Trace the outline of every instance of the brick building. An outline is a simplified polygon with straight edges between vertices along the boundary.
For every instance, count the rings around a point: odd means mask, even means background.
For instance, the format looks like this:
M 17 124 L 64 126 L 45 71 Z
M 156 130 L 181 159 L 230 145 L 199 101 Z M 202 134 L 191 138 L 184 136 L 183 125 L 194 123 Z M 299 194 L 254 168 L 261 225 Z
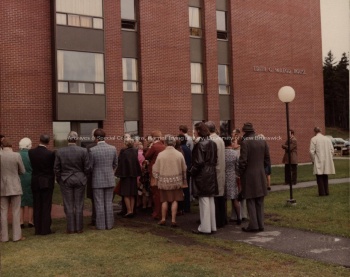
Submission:
M 0 4 L 0 87 L 1 93 L 0 132 L 10 138 L 16 144 L 23 136 L 31 137 L 35 146 L 40 133 L 48 133 L 55 137 L 56 148 L 71 128 L 88 137 L 94 127 L 103 127 L 110 138 L 109 143 L 122 147 L 118 137 L 128 132 L 144 136 L 157 128 L 164 133 L 178 134 L 178 125 L 185 124 L 191 127 L 196 121 L 211 120 L 223 129 L 241 128 L 244 122 L 252 122 L 257 132 L 262 133 L 269 139 L 273 164 L 280 163 L 283 155 L 281 145 L 286 139 L 285 105 L 276 96 L 282 86 L 290 85 L 296 90 L 296 97 L 290 105 L 290 126 L 295 130 L 298 143 L 300 163 L 309 161 L 308 148 L 314 125 L 324 128 L 324 114 L 321 39 L 320 4 L 319 0 L 263 0 L 259 1 L 231 0 L 40 0 L 27 2 L 2 0 Z

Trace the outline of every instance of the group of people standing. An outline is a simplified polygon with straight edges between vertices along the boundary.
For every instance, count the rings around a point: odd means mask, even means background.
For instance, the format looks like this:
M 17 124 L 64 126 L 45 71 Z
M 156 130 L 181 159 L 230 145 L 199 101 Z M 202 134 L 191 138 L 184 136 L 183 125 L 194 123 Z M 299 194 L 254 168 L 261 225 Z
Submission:
M 101 230 L 114 228 L 113 198 L 116 193 L 122 196 L 124 207 L 123 216 L 130 219 L 134 216 L 136 207 L 152 207 L 152 216 L 161 226 L 165 226 L 168 213 L 172 214 L 170 227 L 177 227 L 176 215 L 190 212 L 191 196 L 198 199 L 200 215 L 198 228 L 191 231 L 196 234 L 211 234 L 227 224 L 227 200 L 232 202 L 232 218 L 240 225 L 243 217 L 249 217 L 248 226 L 241 229 L 245 232 L 260 232 L 264 230 L 264 199 L 270 186 L 269 181 L 271 166 L 269 148 L 263 135 L 257 135 L 251 123 L 245 123 L 242 129 L 243 137 L 237 128 L 232 133 L 220 137 L 212 121 L 195 123 L 193 138 L 187 134 L 188 128 L 184 125 L 179 126 L 179 135 L 164 135 L 159 131 L 153 131 L 144 144 L 133 139 L 127 134 L 124 138 L 125 146 L 117 156 L 117 149 L 105 141 L 106 134 L 102 128 L 93 130 L 94 142 L 84 148 L 77 145 L 80 136 L 73 130 L 67 135 L 68 146 L 51 152 L 48 148 L 50 140 L 49 135 L 41 135 L 38 147 L 31 149 L 32 143 L 28 137 L 19 142 L 20 153 L 13 152 L 11 142 L 1 135 L 1 241 L 9 241 L 7 216 L 10 203 L 12 211 L 13 241 L 24 240 L 21 229 L 25 227 L 23 211 L 28 209 L 28 227 L 34 227 L 36 235 L 47 235 L 53 233 L 51 229 L 51 214 L 52 198 L 55 180 L 59 184 L 62 195 L 67 222 L 66 234 L 83 233 L 83 216 L 85 189 L 92 203 L 92 228 Z M 310 150 L 320 195 L 328 195 L 328 174 L 335 174 L 332 156 L 332 145 L 329 139 L 321 135 L 321 130 L 315 127 L 315 137 L 311 139 Z M 287 151 L 283 159 L 286 166 L 286 183 L 297 184 L 297 148 L 293 130 L 290 139 L 291 163 L 288 156 L 288 141 L 281 147 Z M 244 209 L 248 210 L 248 215 L 244 215 Z M 119 181 L 116 186 L 116 177 Z
M 52 199 L 55 181 L 59 184 L 62 195 L 67 222 L 66 234 L 83 233 L 83 211 L 86 186 L 89 182 L 90 188 L 93 192 L 94 213 L 96 217 L 96 229 L 111 229 L 114 225 L 114 217 L 112 201 L 112 196 L 115 185 L 114 172 L 117 166 L 117 153 L 115 147 L 104 142 L 105 133 L 101 128 L 94 131 L 95 143 L 87 149 L 77 146 L 78 134 L 73 131 L 68 134 L 68 146 L 61 148 L 55 152 L 48 149 L 50 136 L 41 134 L 38 147 L 31 149 L 32 144 L 29 138 L 22 139 L 20 143 L 20 153 L 13 152 L 11 142 L 2 136 L 1 141 L 1 224 L 2 230 L 1 239 L 4 243 L 9 240 L 7 215 L 10 203 L 12 211 L 12 241 L 24 240 L 21 228 L 25 227 L 20 215 L 21 197 L 23 206 L 33 207 L 29 211 L 33 210 L 33 221 L 30 212 L 28 227 L 34 227 L 35 235 L 48 235 L 54 233 L 51 229 L 51 217 Z
M 28 227 L 35 227 L 35 235 L 46 235 L 51 233 L 51 213 L 52 195 L 54 187 L 54 179 L 53 167 L 55 159 L 54 153 L 46 148 L 49 142 L 49 137 L 43 134 L 40 138 L 40 143 L 37 148 L 31 149 L 32 143 L 30 139 L 24 138 L 19 142 L 20 153 L 13 152 L 12 147 L 12 143 L 5 137 L 1 138 L 1 150 L 0 154 L 1 162 L 1 241 L 5 242 L 9 240 L 8 229 L 8 211 L 10 204 L 12 211 L 12 241 L 20 241 L 25 239 L 22 235 L 21 229 L 25 227 L 24 222 L 24 208 L 28 209 Z
M 162 141 L 160 130 L 152 133 L 153 142 L 145 153 L 145 159 L 149 161 L 151 177 L 151 192 L 153 196 L 153 210 L 152 217 L 158 219 L 162 207 L 161 219 L 157 224 L 164 225 L 169 202 L 172 202 L 171 212 L 172 216 L 171 226 L 177 226 L 176 220 L 177 202 L 183 200 L 184 191 L 189 186 L 193 197 L 198 198 L 200 216 L 198 229 L 191 230 L 196 234 L 212 234 L 227 224 L 227 199 L 231 200 L 233 204 L 232 211 L 236 214 L 237 224 L 241 224 L 241 215 L 239 197 L 246 198 L 248 211 L 250 220 L 247 228 L 242 228 L 243 231 L 249 232 L 264 231 L 263 216 L 263 201 L 267 193 L 267 180 L 264 168 L 270 166 L 269 150 L 266 141 L 257 136 L 251 123 L 246 123 L 242 129 L 244 133 L 243 137 L 237 136 L 233 139 L 229 134 L 219 137 L 214 122 L 207 122 L 199 122 L 194 125 L 194 142 L 187 134 L 187 127 L 182 125 L 178 128 L 182 133 L 177 138 L 185 149 L 190 150 L 193 144 L 193 151 L 184 151 L 178 149 L 183 155 L 176 154 L 176 138 L 171 146 L 169 139 L 170 135 L 166 135 Z M 191 163 L 186 165 L 186 156 L 185 152 L 189 153 Z M 184 202 L 184 206 L 188 205 L 189 197 Z M 239 146 L 242 150 L 239 156 Z M 171 191 L 172 196 L 168 197 Z

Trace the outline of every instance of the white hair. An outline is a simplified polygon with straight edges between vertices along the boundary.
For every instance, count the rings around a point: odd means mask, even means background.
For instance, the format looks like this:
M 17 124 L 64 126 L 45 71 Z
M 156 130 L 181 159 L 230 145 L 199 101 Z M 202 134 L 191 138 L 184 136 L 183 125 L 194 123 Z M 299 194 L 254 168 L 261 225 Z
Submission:
M 26 138 L 22 138 L 19 143 L 19 149 L 31 149 L 32 145 L 32 142 L 29 138 L 25 137 Z
M 164 139 L 165 145 L 170 146 L 175 146 L 176 144 L 176 140 L 175 136 L 169 134 L 165 135 L 165 141 Z
M 70 131 L 67 138 L 68 142 L 72 142 L 72 141 L 76 142 L 77 141 L 79 137 L 78 138 L 78 133 L 74 131 Z

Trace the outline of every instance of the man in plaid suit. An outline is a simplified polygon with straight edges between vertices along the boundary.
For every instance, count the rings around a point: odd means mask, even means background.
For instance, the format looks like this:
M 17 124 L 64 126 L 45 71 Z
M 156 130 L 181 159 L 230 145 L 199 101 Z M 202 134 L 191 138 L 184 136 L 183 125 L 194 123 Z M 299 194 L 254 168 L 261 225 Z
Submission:
M 57 150 L 54 168 L 57 181 L 59 183 L 62 194 L 65 212 L 67 220 L 67 234 L 78 233 L 83 233 L 83 219 L 84 197 L 85 188 L 87 183 L 87 177 L 89 173 L 89 163 L 88 154 L 86 149 L 76 145 L 76 141 L 78 140 L 78 134 L 72 130 L 68 136 L 68 146 Z
M 117 157 L 117 151 L 115 147 L 108 144 L 105 141 L 106 134 L 101 128 L 94 131 L 94 136 L 97 141 L 97 145 L 90 149 L 90 164 L 92 168 L 92 184 L 93 194 L 96 212 L 96 229 L 112 229 L 114 224 L 114 217 L 112 199 L 113 201 L 113 192 L 115 185 L 115 181 L 114 172 L 117 167 L 118 160 Z

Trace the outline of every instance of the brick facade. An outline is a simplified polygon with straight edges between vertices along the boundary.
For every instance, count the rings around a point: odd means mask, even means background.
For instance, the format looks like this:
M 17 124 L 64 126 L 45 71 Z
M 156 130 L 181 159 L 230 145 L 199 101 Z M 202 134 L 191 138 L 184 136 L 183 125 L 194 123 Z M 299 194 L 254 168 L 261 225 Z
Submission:
M 40 134 L 45 133 L 52 135 L 53 100 L 52 91 L 52 49 L 51 12 L 50 1 L 42 0 L 35 1 L 25 5 L 19 1 L 3 0 L 0 4 L 0 35 L 1 39 L 0 48 L 0 118 L 1 122 L 0 129 L 0 133 L 6 135 L 12 142 L 15 149 L 18 147 L 19 140 L 24 137 L 28 137 L 32 139 L 34 146 L 38 143 Z
M 310 139 L 313 135 L 313 127 L 318 126 L 324 127 L 322 57 L 320 19 L 320 5 L 318 1 L 305 1 L 301 0 L 291 1 L 249 1 L 239 0 L 231 2 L 232 39 L 234 103 L 234 125 L 241 128 L 246 121 L 252 122 L 257 132 L 271 138 L 281 136 L 283 140 L 270 140 L 269 144 L 273 163 L 281 163 L 283 152 L 280 145 L 285 142 L 287 137 L 285 104 L 278 99 L 278 92 L 280 88 L 287 85 L 293 87 L 296 93 L 294 101 L 289 104 L 290 127 L 295 130 L 295 135 L 298 141 L 298 154 L 300 163 L 310 161 L 308 152 Z M 269 67 L 274 68 L 301 69 L 305 70 L 306 74 L 294 74 L 269 72 Z M 266 67 L 266 71 L 254 71 L 253 66 Z
M 237 0 L 228 2 L 229 37 L 231 48 L 231 60 L 232 127 L 241 128 L 246 121 L 252 122 L 258 132 L 270 138 L 276 137 L 281 139 L 269 142 L 273 164 L 281 163 L 283 153 L 281 145 L 286 140 L 286 126 L 285 105 L 278 99 L 277 92 L 283 86 L 290 85 L 296 90 L 296 98 L 290 105 L 290 126 L 295 130 L 298 141 L 299 162 L 309 162 L 308 148 L 314 126 L 324 126 L 320 7 L 319 1 L 303 0 L 255 1 Z M 38 0 L 25 5 L 9 0 L 0 2 L 0 33 L 2 40 L 0 47 L 0 88 L 1 92 L 0 133 L 10 137 L 15 146 L 22 137 L 29 136 L 34 144 L 41 133 L 52 133 L 53 105 L 53 67 L 55 55 L 52 50 L 53 33 L 50 1 Z M 157 128 L 164 133 L 177 134 L 180 123 L 192 126 L 192 104 L 190 66 L 190 45 L 188 21 L 188 1 L 140 0 L 138 6 L 138 16 L 139 56 L 138 60 L 140 92 L 140 135 L 146 135 Z M 103 126 L 109 136 L 123 135 L 124 129 L 122 70 L 120 1 L 104 0 L 105 70 L 107 113 Z M 217 71 L 216 0 L 203 1 L 203 51 L 204 87 L 207 105 L 206 110 L 208 119 L 219 125 L 219 100 Z M 304 70 L 306 74 L 293 74 L 294 69 Z M 120 149 L 121 141 L 109 141 Z M 275 70 L 292 70 L 292 73 L 279 73 Z

